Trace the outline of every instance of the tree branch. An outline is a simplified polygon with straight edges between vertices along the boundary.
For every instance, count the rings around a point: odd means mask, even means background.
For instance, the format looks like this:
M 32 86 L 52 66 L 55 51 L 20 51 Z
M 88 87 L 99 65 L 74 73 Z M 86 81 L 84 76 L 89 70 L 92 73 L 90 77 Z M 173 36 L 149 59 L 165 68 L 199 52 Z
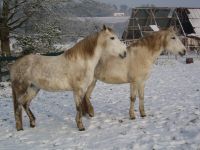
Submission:
M 27 2 L 27 0 L 23 0 L 23 1 L 19 3 L 18 0 L 16 0 L 15 3 L 15 5 L 13 7 L 9 8 L 9 12 L 10 11 L 17 8 L 22 5 L 22 4 Z
M 25 23 L 29 18 L 25 18 L 25 19 L 16 25 L 12 27 L 10 27 L 10 31 L 12 31 L 22 26 L 24 22 Z M 21 18 L 20 17 L 20 19 L 21 19 Z
M 19 18 L 12 22 L 7 25 L 9 26 L 14 25 L 15 24 L 21 20 L 22 19 L 24 18 L 22 17 L 23 18 Z
M 18 13 L 15 11 L 8 17 L 7 22 L 9 22 L 15 15 L 16 14 Z

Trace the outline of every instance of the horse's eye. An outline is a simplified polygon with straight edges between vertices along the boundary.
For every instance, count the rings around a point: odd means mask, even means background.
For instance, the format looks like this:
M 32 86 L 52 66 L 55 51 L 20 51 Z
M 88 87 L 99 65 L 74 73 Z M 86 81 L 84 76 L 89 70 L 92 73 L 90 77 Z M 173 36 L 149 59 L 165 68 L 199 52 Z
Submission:
M 112 37 L 109 39 L 113 40 L 116 38 Z
M 177 39 L 174 37 L 170 38 L 173 39 Z

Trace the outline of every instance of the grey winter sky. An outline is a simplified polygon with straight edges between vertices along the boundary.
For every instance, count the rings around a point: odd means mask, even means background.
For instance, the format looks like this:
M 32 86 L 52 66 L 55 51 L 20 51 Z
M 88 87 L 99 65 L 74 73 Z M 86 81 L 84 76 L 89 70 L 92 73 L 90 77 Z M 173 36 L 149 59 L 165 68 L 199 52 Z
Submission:
M 200 0 L 95 0 L 97 1 L 113 4 L 115 4 L 119 6 L 119 5 L 124 4 L 128 5 L 129 7 L 133 7 L 140 6 L 144 4 L 154 4 L 155 6 L 168 7 L 189 7 L 200 8 Z

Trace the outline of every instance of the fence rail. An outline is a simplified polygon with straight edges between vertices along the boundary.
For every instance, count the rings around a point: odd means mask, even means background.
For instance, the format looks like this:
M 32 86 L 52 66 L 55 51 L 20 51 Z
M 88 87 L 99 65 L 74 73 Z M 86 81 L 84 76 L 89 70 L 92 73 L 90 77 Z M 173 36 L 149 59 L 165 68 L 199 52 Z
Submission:
M 7 62 L 14 61 L 20 57 L 10 56 L 6 57 L 2 56 L 4 57 L 0 56 L 0 62 L 9 61 Z

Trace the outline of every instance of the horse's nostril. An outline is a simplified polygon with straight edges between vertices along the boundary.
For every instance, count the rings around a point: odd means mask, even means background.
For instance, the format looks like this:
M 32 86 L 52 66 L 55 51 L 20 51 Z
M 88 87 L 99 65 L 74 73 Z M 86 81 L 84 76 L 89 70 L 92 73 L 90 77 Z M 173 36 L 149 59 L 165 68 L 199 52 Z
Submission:
M 125 50 L 124 55 L 125 58 L 127 54 Z
M 184 56 L 186 54 L 186 50 L 185 49 L 181 52 L 179 52 L 180 57 L 181 56 Z
M 182 56 L 184 56 L 186 54 L 186 50 L 184 49 L 182 52 Z
M 125 51 L 121 54 L 118 55 L 122 58 L 122 59 L 126 57 L 127 53 L 126 55 L 126 51 Z
M 184 55 L 186 54 L 186 50 L 183 51 Z

